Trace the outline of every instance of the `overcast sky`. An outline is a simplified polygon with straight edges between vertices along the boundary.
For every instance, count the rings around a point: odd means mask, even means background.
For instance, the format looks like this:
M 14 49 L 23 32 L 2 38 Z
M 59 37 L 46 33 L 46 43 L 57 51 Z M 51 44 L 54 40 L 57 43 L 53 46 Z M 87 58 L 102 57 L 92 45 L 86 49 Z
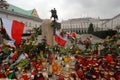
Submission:
M 60 21 L 63 20 L 65 20 L 73 18 L 90 17 L 98 18 L 96 17 L 105 18 L 111 18 L 119 14 L 120 12 L 120 0 L 5 0 L 9 3 L 24 9 L 26 10 L 30 10 L 35 8 L 37 10 L 38 14 L 41 19 L 49 19 L 51 15 L 51 13 L 49 11 L 54 8 L 56 8 L 58 17 Z

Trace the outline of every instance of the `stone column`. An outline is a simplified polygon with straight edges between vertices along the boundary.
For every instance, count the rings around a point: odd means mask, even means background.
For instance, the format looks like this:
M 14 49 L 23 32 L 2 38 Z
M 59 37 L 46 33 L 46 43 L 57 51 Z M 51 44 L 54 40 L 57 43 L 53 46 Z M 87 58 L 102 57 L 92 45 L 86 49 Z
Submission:
M 52 21 L 48 19 L 47 19 L 43 21 L 42 26 L 42 36 L 46 36 L 47 43 L 51 46 L 52 46 L 54 41 L 53 36 L 53 32 L 54 30 L 52 26 L 51 27 L 51 23 Z

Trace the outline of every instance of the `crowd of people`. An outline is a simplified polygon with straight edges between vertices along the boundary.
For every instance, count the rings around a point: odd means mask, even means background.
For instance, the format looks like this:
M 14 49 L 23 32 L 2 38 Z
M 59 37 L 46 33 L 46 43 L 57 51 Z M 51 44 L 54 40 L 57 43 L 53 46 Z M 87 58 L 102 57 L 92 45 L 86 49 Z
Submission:
M 18 46 L 16 47 L 2 43 L 0 45 L 0 80 L 4 79 L 21 80 L 120 80 L 120 54 L 116 53 L 116 49 L 114 45 L 116 40 L 115 36 L 113 39 L 113 36 L 111 40 L 111 38 L 108 39 L 110 40 L 104 43 L 98 43 L 100 44 L 104 44 L 105 47 L 104 48 L 102 52 L 101 50 L 99 55 L 98 52 L 98 48 L 97 46 L 96 50 L 92 51 L 92 54 L 89 54 L 89 51 L 86 51 L 91 47 L 89 47 L 92 41 L 87 41 L 81 42 L 81 40 L 79 45 L 86 45 L 86 50 L 85 50 L 87 54 L 80 55 L 79 53 L 83 52 L 82 51 L 78 49 L 78 50 L 74 47 L 70 48 L 74 53 L 72 54 L 68 53 L 67 51 L 63 53 L 67 53 L 69 54 L 61 54 L 60 49 L 61 47 L 58 45 L 53 48 L 55 49 L 50 48 L 50 46 L 46 44 L 46 40 L 44 38 L 41 43 L 37 44 L 35 44 L 35 42 L 31 39 L 21 41 L 23 42 Z M 108 51 L 107 53 L 109 47 L 110 51 L 109 53 Z M 116 55 L 112 54 L 115 52 Z

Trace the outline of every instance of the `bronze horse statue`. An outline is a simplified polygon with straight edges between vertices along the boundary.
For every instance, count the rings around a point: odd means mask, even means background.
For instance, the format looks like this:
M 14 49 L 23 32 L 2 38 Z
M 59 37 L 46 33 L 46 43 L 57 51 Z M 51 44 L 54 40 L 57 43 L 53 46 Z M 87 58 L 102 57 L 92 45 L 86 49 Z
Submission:
M 55 8 L 50 11 L 52 15 L 51 16 L 51 20 L 53 17 L 54 21 L 58 20 L 57 12 Z

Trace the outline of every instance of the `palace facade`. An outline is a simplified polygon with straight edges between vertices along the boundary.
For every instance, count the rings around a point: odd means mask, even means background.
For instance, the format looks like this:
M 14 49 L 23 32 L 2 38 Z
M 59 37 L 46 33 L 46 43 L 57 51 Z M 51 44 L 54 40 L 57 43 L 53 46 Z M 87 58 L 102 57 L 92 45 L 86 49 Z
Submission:
M 81 33 L 87 33 L 88 29 L 88 28 L 91 22 L 93 25 L 94 31 L 98 31 L 109 30 L 118 30 L 119 32 L 120 28 L 120 14 L 118 14 L 118 15 L 110 19 L 106 19 L 94 18 L 89 17 L 83 18 L 79 18 L 73 19 L 65 20 L 61 22 L 61 26 L 63 30 L 64 31 L 71 32 L 75 32 L 80 34 Z
M 1 0 L 0 3 L 1 4 L 3 5 L 1 6 L 0 7 L 0 18 L 6 18 L 12 20 L 16 20 L 24 23 L 25 25 L 24 32 L 22 33 L 26 34 L 31 32 L 29 31 L 32 31 L 33 28 L 41 27 L 42 19 L 40 19 L 37 13 L 37 10 L 35 9 L 29 10 L 25 10 L 16 6 L 12 5 L 13 4 L 8 4 L 5 0 Z M 0 26 L 1 28 L 1 24 Z

